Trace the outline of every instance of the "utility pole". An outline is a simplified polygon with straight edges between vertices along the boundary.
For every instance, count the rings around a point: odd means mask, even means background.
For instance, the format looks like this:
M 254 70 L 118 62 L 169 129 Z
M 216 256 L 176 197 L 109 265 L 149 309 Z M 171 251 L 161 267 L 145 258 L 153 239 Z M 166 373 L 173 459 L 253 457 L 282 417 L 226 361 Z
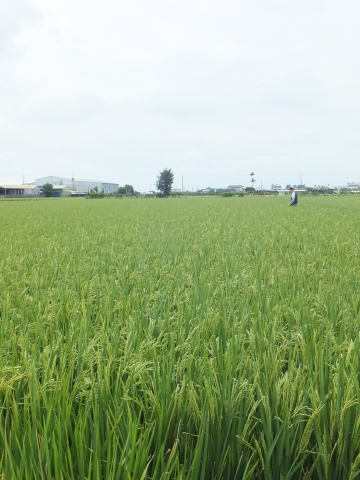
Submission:
M 22 175 L 23 179 L 23 186 L 24 184 L 24 174 Z
M 183 175 L 182 177 L 182 194 L 183 192 Z
M 300 174 L 300 188 L 302 188 L 302 174 Z

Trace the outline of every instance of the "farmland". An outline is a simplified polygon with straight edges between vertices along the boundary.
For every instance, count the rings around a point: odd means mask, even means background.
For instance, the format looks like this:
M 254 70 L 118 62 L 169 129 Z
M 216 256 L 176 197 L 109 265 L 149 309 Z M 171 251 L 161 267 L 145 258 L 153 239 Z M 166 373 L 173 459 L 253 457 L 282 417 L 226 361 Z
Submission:
M 0 202 L 0 346 L 1 350 L 0 381 L 0 477 L 22 479 L 205 479 L 360 479 L 360 333 L 360 198 L 300 198 L 299 208 L 287 208 L 287 198 L 233 198 L 116 199 L 110 200 L 59 199 Z

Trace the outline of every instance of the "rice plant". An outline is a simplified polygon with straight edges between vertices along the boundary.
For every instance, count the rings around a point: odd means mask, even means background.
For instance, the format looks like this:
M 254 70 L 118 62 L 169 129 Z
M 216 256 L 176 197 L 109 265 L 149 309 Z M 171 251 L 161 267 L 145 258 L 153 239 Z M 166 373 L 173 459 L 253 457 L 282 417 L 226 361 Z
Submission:
M 354 479 L 360 477 L 360 332 L 360 203 L 358 198 L 303 198 L 298 209 L 289 209 L 284 198 L 241 198 L 235 197 L 89 201 L 76 199 L 0 202 L 1 239 L 0 244 L 0 409 L 0 479 L 204 479 Z

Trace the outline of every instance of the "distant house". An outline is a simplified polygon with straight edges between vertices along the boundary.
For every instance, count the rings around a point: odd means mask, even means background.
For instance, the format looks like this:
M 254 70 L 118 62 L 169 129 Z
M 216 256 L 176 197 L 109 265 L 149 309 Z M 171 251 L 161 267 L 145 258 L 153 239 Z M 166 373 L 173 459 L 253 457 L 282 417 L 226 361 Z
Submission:
M 280 194 L 278 195 L 289 195 L 289 189 L 287 188 L 285 189 L 278 190 L 276 191 Z M 306 193 L 307 191 L 306 189 L 302 189 L 294 188 L 295 191 L 299 193 Z
M 345 186 L 338 186 L 334 187 L 334 190 L 338 192 L 338 193 L 342 191 L 346 191 L 354 193 L 359 193 L 360 191 L 360 181 L 359 183 L 355 182 L 347 182 L 347 185 Z
M 9 197 L 34 196 L 40 194 L 40 189 L 33 184 L 20 184 L 18 185 L 0 185 L 0 196 Z
M 271 186 L 271 190 L 276 191 L 278 191 L 282 189 L 282 186 L 280 184 L 274 183 Z
M 226 188 L 229 190 L 238 192 L 242 192 L 244 190 L 244 186 L 242 185 L 230 185 Z
M 86 197 L 87 195 L 87 193 L 83 192 L 76 192 L 72 191 L 71 193 L 71 197 Z
M 347 186 L 346 188 L 353 190 L 358 190 L 360 187 L 360 182 L 347 182 Z

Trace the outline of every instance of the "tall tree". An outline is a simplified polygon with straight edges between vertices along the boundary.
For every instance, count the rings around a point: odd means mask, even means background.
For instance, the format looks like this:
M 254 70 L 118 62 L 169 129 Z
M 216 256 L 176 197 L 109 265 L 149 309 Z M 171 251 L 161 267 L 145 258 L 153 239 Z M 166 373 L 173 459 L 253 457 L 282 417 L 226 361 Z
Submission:
M 172 186 L 174 181 L 174 173 L 170 170 L 172 169 L 164 169 L 159 175 L 156 184 L 156 188 L 166 197 L 168 197 L 171 191 Z
M 52 197 L 54 196 L 53 189 L 53 185 L 51 183 L 47 183 L 42 187 L 42 191 L 46 197 Z

